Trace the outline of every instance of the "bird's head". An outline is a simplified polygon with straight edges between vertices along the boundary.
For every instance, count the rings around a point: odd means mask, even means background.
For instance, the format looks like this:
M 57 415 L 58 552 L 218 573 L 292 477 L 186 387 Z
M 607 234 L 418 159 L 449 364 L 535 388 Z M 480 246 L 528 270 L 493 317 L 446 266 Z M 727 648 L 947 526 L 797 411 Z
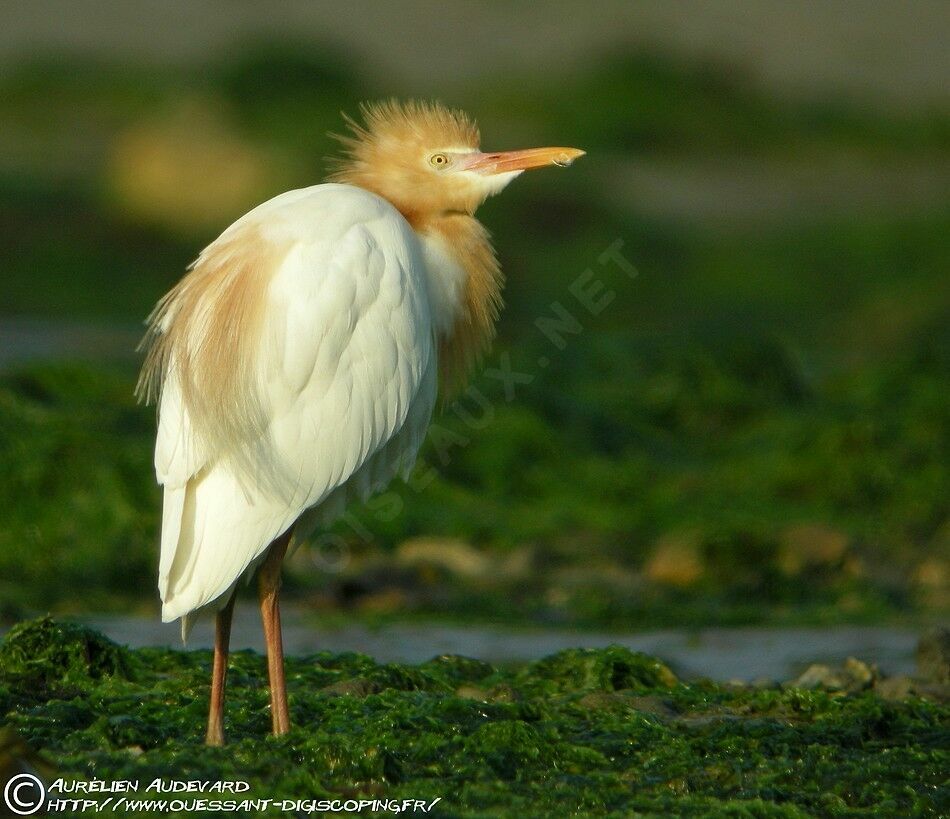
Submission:
M 362 124 L 345 118 L 351 134 L 336 137 L 344 146 L 344 156 L 338 160 L 330 180 L 357 185 L 374 192 L 391 202 L 413 224 L 424 223 L 427 219 L 447 213 L 472 214 L 487 197 L 497 193 L 525 170 L 550 165 L 566 165 L 585 153 L 575 148 L 555 147 L 502 152 L 482 152 L 479 148 L 479 130 L 474 121 L 463 112 L 449 109 L 438 103 L 410 101 L 405 103 L 392 101 L 361 105 Z

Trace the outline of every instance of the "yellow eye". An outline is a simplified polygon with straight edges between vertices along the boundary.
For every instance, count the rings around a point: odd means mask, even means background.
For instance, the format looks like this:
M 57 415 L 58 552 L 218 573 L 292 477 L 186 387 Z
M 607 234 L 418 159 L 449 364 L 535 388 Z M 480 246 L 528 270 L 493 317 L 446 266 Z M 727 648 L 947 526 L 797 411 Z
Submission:
M 449 160 L 447 155 L 442 153 L 436 153 L 431 156 L 429 160 L 431 165 L 438 167 L 444 167 L 448 164 Z

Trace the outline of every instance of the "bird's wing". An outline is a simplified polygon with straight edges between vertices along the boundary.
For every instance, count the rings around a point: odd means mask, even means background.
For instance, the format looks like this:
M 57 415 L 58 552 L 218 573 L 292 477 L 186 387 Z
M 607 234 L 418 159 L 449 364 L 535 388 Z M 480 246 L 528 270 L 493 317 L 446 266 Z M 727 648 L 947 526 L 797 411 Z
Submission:
M 423 269 L 417 241 L 405 220 L 386 202 L 362 190 L 341 185 L 321 185 L 272 200 L 239 221 L 203 253 L 191 275 L 207 276 L 205 295 L 182 290 L 155 319 L 160 343 L 168 337 L 168 348 L 157 358 L 165 368 L 155 466 L 165 491 L 159 585 L 166 622 L 221 598 L 303 511 L 318 505 L 368 465 L 397 438 L 406 442 L 403 451 L 384 460 L 403 468 L 419 447 L 418 420 L 429 413 L 434 399 L 435 352 Z M 251 288 L 260 305 L 227 289 Z M 213 299 L 231 310 L 221 327 Z

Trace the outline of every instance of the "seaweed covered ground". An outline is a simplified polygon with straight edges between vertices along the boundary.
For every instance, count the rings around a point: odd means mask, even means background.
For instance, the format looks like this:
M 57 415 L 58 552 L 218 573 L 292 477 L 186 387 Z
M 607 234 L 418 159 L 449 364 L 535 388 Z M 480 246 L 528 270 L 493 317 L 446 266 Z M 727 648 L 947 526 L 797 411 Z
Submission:
M 430 816 L 699 816 L 778 817 L 941 816 L 950 811 L 950 706 L 906 691 L 898 699 L 882 697 L 875 690 L 830 691 L 778 686 L 754 688 L 681 681 L 659 660 L 619 648 L 565 651 L 518 669 L 499 669 L 474 659 L 446 655 L 416 666 L 380 665 L 367 656 L 319 654 L 287 662 L 293 729 L 285 738 L 270 738 L 265 663 L 260 655 L 242 651 L 231 658 L 226 748 L 210 750 L 201 744 L 207 701 L 208 652 L 126 650 L 89 629 L 44 618 L 17 625 L 0 646 L 0 770 L 38 770 L 46 780 L 138 780 L 141 795 L 153 780 L 248 781 L 247 799 L 418 799 L 437 803 Z M 260 815 L 280 815 L 273 806 Z

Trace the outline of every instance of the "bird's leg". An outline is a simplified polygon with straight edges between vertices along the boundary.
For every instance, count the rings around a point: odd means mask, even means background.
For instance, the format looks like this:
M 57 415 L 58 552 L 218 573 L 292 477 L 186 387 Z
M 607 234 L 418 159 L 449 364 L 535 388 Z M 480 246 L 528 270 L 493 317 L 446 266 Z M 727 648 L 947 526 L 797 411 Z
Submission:
M 277 736 L 290 730 L 290 721 L 285 682 L 283 650 L 279 603 L 281 565 L 292 536 L 291 528 L 271 544 L 267 555 L 260 569 L 258 579 L 259 599 L 263 623 L 267 655 L 273 732 Z
M 225 692 L 231 625 L 236 594 L 235 589 L 226 605 L 216 614 L 215 636 L 209 714 L 206 738 L 206 744 L 210 746 L 224 746 L 224 736 L 223 723 Z

